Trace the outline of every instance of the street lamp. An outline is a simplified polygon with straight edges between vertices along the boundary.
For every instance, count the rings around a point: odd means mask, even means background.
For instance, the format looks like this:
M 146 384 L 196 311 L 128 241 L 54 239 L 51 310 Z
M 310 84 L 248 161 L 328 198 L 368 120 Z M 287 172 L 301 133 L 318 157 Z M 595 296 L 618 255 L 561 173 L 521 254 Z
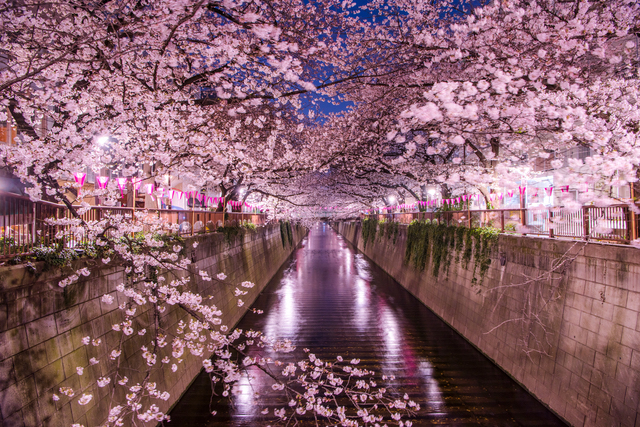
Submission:
M 99 136 L 96 141 L 98 145 L 103 146 L 108 144 L 109 140 L 109 136 Z

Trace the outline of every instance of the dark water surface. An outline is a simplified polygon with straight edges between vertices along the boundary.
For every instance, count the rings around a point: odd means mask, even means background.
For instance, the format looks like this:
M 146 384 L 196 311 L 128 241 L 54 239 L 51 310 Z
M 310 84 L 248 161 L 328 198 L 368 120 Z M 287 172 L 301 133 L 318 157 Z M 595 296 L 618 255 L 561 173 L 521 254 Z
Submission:
M 413 421 L 414 426 L 439 425 L 529 426 L 564 426 L 564 424 L 385 273 L 355 249 L 327 225 L 321 224 L 312 229 L 309 235 L 267 287 L 253 306 L 265 311 L 262 315 L 250 313 L 242 319 L 238 328 L 260 330 L 274 338 L 289 338 L 299 350 L 307 348 L 321 359 L 332 360 L 339 354 L 346 359 L 361 358 L 359 366 L 397 377 L 392 385 L 402 394 L 407 393 L 423 408 Z M 171 426 L 257 426 L 270 424 L 271 419 L 260 414 L 262 406 L 255 404 L 253 393 L 260 392 L 264 396 L 257 398 L 262 402 L 277 404 L 269 388 L 272 381 L 257 373 L 251 382 L 245 377 L 240 380 L 230 406 L 227 400 L 211 395 L 211 380 L 202 373 L 171 412 Z M 218 411 L 215 417 L 210 415 L 211 410 Z

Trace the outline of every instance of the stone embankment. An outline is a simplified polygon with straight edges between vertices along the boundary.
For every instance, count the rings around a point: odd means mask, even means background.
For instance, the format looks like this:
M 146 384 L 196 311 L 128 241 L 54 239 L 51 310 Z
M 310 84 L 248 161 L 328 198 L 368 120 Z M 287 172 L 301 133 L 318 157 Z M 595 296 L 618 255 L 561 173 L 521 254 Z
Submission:
M 126 280 L 122 268 L 101 266 L 96 262 L 78 260 L 73 268 L 90 267 L 91 275 L 63 289 L 57 284 L 66 275 L 60 269 L 46 269 L 42 262 L 36 265 L 36 274 L 24 266 L 0 267 L 0 426 L 69 426 L 76 423 L 89 427 L 99 425 L 106 420 L 110 400 L 109 387 L 98 388 L 96 382 L 98 378 L 109 373 L 103 363 L 90 366 L 89 359 L 107 360 L 109 353 L 120 337 L 111 327 L 123 319 L 116 304 L 106 305 L 100 301 L 103 294 L 111 294 L 121 303 L 124 297 L 115 291 L 116 286 Z M 202 282 L 197 274 L 191 274 L 194 290 L 205 296 L 212 296 L 218 308 L 224 313 L 223 324 L 234 326 L 306 234 L 306 229 L 294 226 L 292 236 L 284 239 L 279 225 L 258 228 L 228 240 L 220 233 L 204 234 L 186 239 L 187 252 L 199 269 L 205 269 L 211 276 L 223 271 L 232 285 L 247 280 L 256 284 L 243 299 L 246 304 L 238 308 L 233 286 L 223 286 L 215 282 Z M 164 412 L 176 402 L 202 368 L 201 358 L 185 357 L 181 367 L 175 373 L 168 369 L 158 371 L 156 381 L 159 389 L 168 391 L 172 396 L 167 402 L 156 402 Z M 125 344 L 126 363 L 135 384 L 135 370 L 144 367 L 140 346 L 144 344 L 141 337 L 135 336 Z M 94 398 L 88 405 L 79 406 L 76 398 L 70 402 L 66 397 L 55 403 L 51 398 L 61 387 L 72 387 L 78 393 L 92 394 Z M 162 323 L 169 331 L 188 315 L 176 306 L 165 312 Z M 149 312 L 136 313 L 135 323 L 139 328 L 149 323 Z M 100 346 L 83 345 L 82 340 L 86 336 L 102 339 Z M 77 375 L 76 367 L 85 367 L 83 375 Z M 199 244 L 195 250 L 192 245 L 196 240 Z
M 465 245 L 448 249 L 448 255 L 439 254 L 439 270 L 434 273 L 433 258 L 437 251 L 432 249 L 424 270 L 404 261 L 408 237 L 406 225 L 395 228 L 395 234 L 378 232 L 365 243 L 360 222 L 334 223 L 334 228 L 476 347 L 557 414 L 573 426 L 640 426 L 640 250 L 625 246 L 503 235 L 498 236 L 488 254 L 490 264 L 483 275 L 474 258 L 479 254 L 473 249 L 471 259 L 465 259 Z

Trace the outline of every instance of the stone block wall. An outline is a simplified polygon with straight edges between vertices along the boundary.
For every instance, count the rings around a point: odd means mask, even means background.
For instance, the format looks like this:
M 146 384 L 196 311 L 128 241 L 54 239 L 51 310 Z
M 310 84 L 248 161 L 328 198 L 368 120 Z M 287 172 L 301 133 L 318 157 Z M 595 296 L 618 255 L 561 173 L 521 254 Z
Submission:
M 90 267 L 91 275 L 63 289 L 58 284 L 66 273 L 56 269 L 44 270 L 44 264 L 36 265 L 38 273 L 32 273 L 23 266 L 0 267 L 0 427 L 29 426 L 69 426 L 77 422 L 87 427 L 101 425 L 106 419 L 110 401 L 109 387 L 98 388 L 96 382 L 99 377 L 109 375 L 112 367 L 104 363 L 90 365 L 89 361 L 93 356 L 104 362 L 121 336 L 112 330 L 112 324 L 122 321 L 122 313 L 115 304 L 106 305 L 100 301 L 103 294 L 110 293 L 121 303 L 125 298 L 114 289 L 125 280 L 122 268 L 101 266 L 95 261 L 78 260 L 73 268 Z M 234 326 L 306 234 L 303 227 L 293 227 L 293 244 L 283 243 L 279 225 L 258 228 L 228 242 L 222 234 L 214 233 L 187 238 L 188 256 L 192 257 L 199 269 L 205 269 L 211 276 L 223 271 L 232 285 L 247 280 L 257 284 L 243 298 L 245 305 L 240 308 L 233 293 L 235 286 L 224 286 L 199 280 L 199 275 L 191 273 L 192 289 L 203 295 L 210 295 L 218 308 L 224 313 L 223 324 Z M 185 355 L 183 365 L 175 373 L 168 369 L 161 369 L 153 373 L 159 389 L 167 390 L 172 397 L 167 401 L 155 401 L 162 411 L 166 411 L 176 402 L 202 368 L 201 358 Z M 134 333 L 125 343 L 123 356 L 130 370 L 129 375 L 131 385 L 143 379 L 134 370 L 145 367 L 140 348 L 145 340 Z M 182 319 L 187 319 L 186 313 L 175 305 L 164 313 L 160 323 L 169 331 Z M 88 405 L 79 406 L 76 399 L 70 400 L 59 393 L 59 387 L 71 387 L 79 393 L 93 394 L 93 399 Z M 150 312 L 137 312 L 135 319 L 136 330 L 150 324 L 152 317 Z M 84 336 L 101 339 L 100 346 L 83 345 L 81 341 Z M 54 392 L 62 397 L 57 403 L 51 399 Z M 77 375 L 76 367 L 85 367 L 83 375 Z M 196 249 L 191 249 L 194 241 L 199 243 Z
M 491 253 L 491 263 L 485 275 L 473 281 L 474 259 L 467 263 L 455 252 L 444 261 L 436 278 L 431 261 L 422 272 L 404 262 L 407 234 L 407 226 L 401 226 L 395 244 L 391 238 L 377 236 L 364 247 L 360 222 L 334 223 L 334 228 L 476 347 L 557 414 L 573 426 L 620 426 L 631 427 L 640 425 L 640 268 L 640 250 L 628 246 L 578 242 L 543 238 L 500 235 Z M 568 261 L 553 273 L 547 274 L 563 260 Z

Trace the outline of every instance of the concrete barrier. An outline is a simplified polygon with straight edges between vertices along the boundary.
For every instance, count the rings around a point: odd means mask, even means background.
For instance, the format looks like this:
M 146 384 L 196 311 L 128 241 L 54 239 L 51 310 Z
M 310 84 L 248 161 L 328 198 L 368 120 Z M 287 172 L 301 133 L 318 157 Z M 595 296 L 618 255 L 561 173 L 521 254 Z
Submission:
M 455 251 L 443 261 L 438 275 L 434 274 L 430 259 L 423 271 L 404 263 L 408 227 L 400 226 L 396 239 L 378 234 L 364 248 L 360 222 L 334 223 L 334 228 L 476 347 L 557 414 L 573 426 L 640 426 L 640 250 L 632 247 L 518 236 L 500 235 L 490 254 L 491 262 L 484 276 L 474 278 L 474 259 L 467 263 Z
M 0 267 L 0 426 L 69 426 L 74 423 L 90 426 L 99 425 L 106 419 L 110 399 L 108 387 L 98 388 L 95 381 L 107 373 L 104 364 L 89 365 L 90 357 L 105 361 L 119 335 L 112 330 L 112 324 L 122 321 L 121 312 L 114 304 L 107 306 L 99 299 L 108 292 L 122 301 L 123 296 L 115 292 L 115 287 L 125 279 L 122 268 L 101 266 L 97 261 L 77 260 L 73 268 L 89 267 L 92 271 L 90 276 L 63 289 L 57 284 L 66 274 L 57 268 L 44 271 L 43 263 L 36 264 L 36 275 L 24 266 Z M 229 241 L 220 233 L 204 234 L 186 239 L 187 255 L 192 258 L 199 269 L 205 269 L 211 276 L 223 271 L 232 284 L 250 280 L 256 284 L 243 298 L 245 305 L 238 308 L 233 286 L 222 286 L 214 282 L 201 281 L 198 274 L 191 273 L 192 289 L 205 296 L 213 296 L 216 305 L 224 314 L 223 323 L 231 327 L 236 324 L 306 234 L 306 229 L 294 226 L 292 239 L 284 242 L 278 224 L 251 231 Z M 170 400 L 156 402 L 164 412 L 175 403 L 202 368 L 202 359 L 185 355 L 183 366 L 174 373 L 167 368 L 154 373 L 159 389 L 167 390 L 171 395 Z M 126 344 L 123 355 L 131 374 L 132 384 L 136 382 L 134 370 L 144 364 L 141 354 L 142 338 L 134 335 Z M 73 387 L 77 393 L 91 393 L 95 397 L 87 406 L 63 399 L 55 403 L 51 396 L 64 386 Z M 164 313 L 162 323 L 169 330 L 187 315 L 182 309 L 173 306 Z M 149 312 L 136 313 L 135 322 L 139 325 L 149 324 Z M 102 339 L 99 346 L 83 345 L 81 339 L 85 336 Z M 75 372 L 78 366 L 86 368 L 81 377 Z M 191 248 L 194 241 L 199 243 L 196 249 Z

